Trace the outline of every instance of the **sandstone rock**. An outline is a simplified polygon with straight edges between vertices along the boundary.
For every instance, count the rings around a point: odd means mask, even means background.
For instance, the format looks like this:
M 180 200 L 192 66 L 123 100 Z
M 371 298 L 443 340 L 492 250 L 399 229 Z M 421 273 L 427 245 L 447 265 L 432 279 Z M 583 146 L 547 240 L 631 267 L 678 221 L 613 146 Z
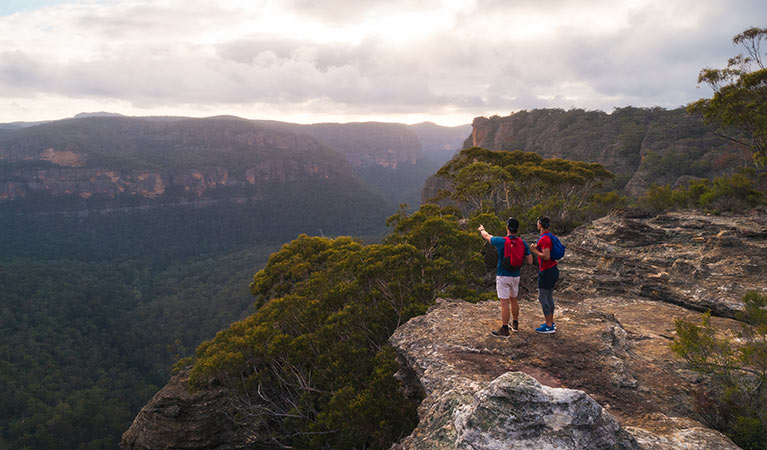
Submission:
M 126 450 L 193 449 L 211 449 L 228 450 L 253 448 L 254 431 L 240 428 L 234 424 L 229 395 L 223 388 L 212 388 L 193 392 L 188 385 L 188 369 L 174 376 L 168 384 L 154 396 L 150 402 L 140 411 L 130 428 L 124 433 L 119 448 Z
M 555 294 L 559 307 L 556 313 L 557 331 L 555 335 L 539 335 L 531 329 L 539 323 L 541 314 L 537 300 L 532 296 L 522 297 L 520 331 L 506 340 L 489 335 L 499 324 L 499 307 L 496 300 L 473 304 L 457 300 L 442 299 L 423 316 L 413 318 L 395 332 L 390 341 L 397 351 L 401 364 L 400 379 L 409 381 L 410 391 L 426 394 L 419 410 L 420 423 L 412 434 L 392 447 L 396 450 L 412 449 L 527 448 L 675 448 L 703 441 L 713 448 L 737 448 L 729 439 L 691 419 L 694 414 L 689 393 L 702 387 L 705 380 L 691 376 L 684 364 L 672 355 L 668 344 L 674 333 L 674 318 L 697 320 L 699 314 L 674 305 L 621 297 L 598 297 L 575 300 Z M 737 326 L 733 320 L 713 317 L 711 321 L 725 333 Z
M 599 448 L 630 449 L 637 448 L 637 444 L 630 434 L 620 428 L 618 421 L 583 391 L 542 386 L 533 378 L 520 372 L 507 372 L 494 380 L 485 388 L 476 393 L 471 404 L 458 408 L 454 414 L 457 437 L 456 448 L 487 449 L 524 448 Z
M 733 317 L 743 308 L 741 297 L 749 290 L 767 290 L 763 281 L 767 260 L 767 214 L 756 210 L 751 215 L 726 218 L 693 211 L 679 211 L 648 218 L 630 218 L 627 214 L 617 213 L 595 221 L 562 238 L 568 249 L 568 256 L 562 263 L 564 269 L 559 288 L 560 292 L 577 297 L 602 294 L 635 296 L 678 305 L 700 311 L 710 310 L 717 315 Z

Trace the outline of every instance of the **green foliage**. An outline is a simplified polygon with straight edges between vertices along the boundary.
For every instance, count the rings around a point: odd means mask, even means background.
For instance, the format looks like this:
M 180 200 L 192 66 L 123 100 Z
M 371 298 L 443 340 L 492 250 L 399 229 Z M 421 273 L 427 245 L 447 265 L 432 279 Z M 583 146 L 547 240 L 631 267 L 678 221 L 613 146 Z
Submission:
M 604 182 L 613 178 L 612 174 L 599 164 L 557 159 L 545 159 L 535 153 L 516 151 L 494 151 L 476 147 L 462 151 L 436 173 L 448 182 L 448 188 L 441 190 L 437 197 L 437 201 L 448 199 L 456 204 L 467 215 L 482 213 L 493 213 L 499 217 L 515 216 L 522 222 L 522 226 L 532 228 L 538 215 L 545 214 L 552 218 L 556 231 L 565 232 L 582 223 L 587 218 L 582 211 L 596 212 L 597 208 L 590 207 L 595 200 L 594 195 Z
M 645 194 L 636 200 L 635 205 L 652 213 L 682 208 L 701 208 L 718 213 L 726 211 L 741 211 L 761 205 L 767 204 L 767 197 L 759 184 L 759 177 L 754 170 L 744 170 L 730 176 L 717 177 L 713 180 L 694 180 L 688 183 L 686 187 L 681 187 L 674 189 L 667 185 L 662 186 L 652 185 Z
M 745 310 L 737 317 L 744 323 L 737 334 L 738 341 L 719 335 L 712 325 L 710 314 L 704 314 L 700 324 L 676 320 L 676 337 L 671 347 L 676 354 L 685 359 L 694 370 L 711 375 L 714 382 L 712 396 L 699 404 L 702 415 L 710 424 L 726 433 L 741 447 L 751 449 L 767 449 L 767 442 L 764 438 L 767 434 L 767 293 L 750 292 L 744 296 Z
M 232 390 L 243 421 L 267 420 L 274 440 L 302 448 L 386 448 L 406 429 L 415 426 L 414 404 L 399 393 L 396 380 L 391 376 L 395 364 L 392 350 L 387 348 L 387 339 L 396 327 L 413 314 L 421 313 L 433 299 L 431 264 L 418 249 L 408 244 L 366 246 L 349 238 L 326 239 L 301 236 L 272 256 L 264 269 L 255 276 L 251 289 L 256 297 L 267 299 L 256 314 L 224 331 L 199 347 L 191 378 L 197 385 L 214 376 Z M 374 389 L 380 389 L 384 398 L 378 397 Z
M 637 204 L 642 208 L 651 212 L 658 212 L 676 209 L 685 207 L 688 203 L 688 198 L 685 190 L 681 189 L 672 190 L 669 185 L 660 186 L 653 184 L 644 195 L 637 200 Z
M 687 106 L 688 111 L 701 115 L 706 123 L 716 125 L 718 134 L 747 145 L 753 149 L 755 162 L 763 167 L 767 162 L 767 69 L 763 63 L 760 48 L 761 41 L 767 38 L 767 28 L 759 28 L 753 27 L 733 37 L 733 43 L 742 46 L 747 50 L 748 56 L 740 54 L 729 60 L 726 69 L 714 69 L 706 68 L 701 71 L 698 79 L 699 83 L 705 83 L 712 87 L 714 94 L 711 99 L 701 99 Z M 747 141 L 741 140 L 732 130 L 734 129 L 744 133 Z
M 389 218 L 386 224 L 394 228 L 383 242 L 390 245 L 407 243 L 419 249 L 425 258 L 433 263 L 435 291 L 443 296 L 460 298 L 470 301 L 480 300 L 478 294 L 482 289 L 478 279 L 485 269 L 478 251 L 481 247 L 478 243 L 475 231 L 476 227 L 467 227 L 461 224 L 459 211 L 452 207 L 441 208 L 432 204 L 425 204 L 417 211 L 408 217 L 403 210 Z
M 642 167 L 645 167 L 650 175 L 657 178 L 672 176 L 677 177 L 683 175 L 699 177 L 707 176 L 712 170 L 712 163 L 702 158 L 705 152 L 710 150 L 704 147 L 695 151 L 687 150 L 683 151 L 672 149 L 668 149 L 661 154 L 654 151 L 648 151 L 645 155 L 642 161 Z

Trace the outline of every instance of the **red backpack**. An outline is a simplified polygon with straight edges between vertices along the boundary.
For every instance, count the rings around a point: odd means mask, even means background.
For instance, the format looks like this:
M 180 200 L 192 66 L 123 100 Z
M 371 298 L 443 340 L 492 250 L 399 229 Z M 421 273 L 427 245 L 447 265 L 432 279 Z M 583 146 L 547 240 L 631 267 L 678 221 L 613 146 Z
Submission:
M 514 237 L 506 236 L 504 244 L 504 254 L 501 260 L 501 264 L 507 271 L 517 271 L 523 264 L 525 252 L 525 247 L 523 241 L 518 237 Z

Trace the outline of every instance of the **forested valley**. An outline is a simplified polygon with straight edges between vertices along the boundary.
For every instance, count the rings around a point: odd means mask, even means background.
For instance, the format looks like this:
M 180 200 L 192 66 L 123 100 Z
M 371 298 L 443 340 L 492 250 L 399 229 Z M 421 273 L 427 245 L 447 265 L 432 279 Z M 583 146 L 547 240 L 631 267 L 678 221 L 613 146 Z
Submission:
M 173 364 L 180 358 L 191 355 L 199 343 L 256 310 L 247 286 L 272 252 L 300 233 L 339 235 L 359 231 L 361 235 L 380 236 L 387 210 L 357 195 L 346 196 L 348 189 L 331 181 L 325 185 L 293 186 L 298 194 L 274 193 L 270 201 L 241 203 L 222 202 L 203 207 L 162 204 L 120 207 L 88 210 L 66 209 L 67 202 L 39 199 L 34 208 L 28 203 L 3 204 L 0 213 L 0 287 L 0 355 L 0 448 L 114 449 L 140 408 L 168 381 Z

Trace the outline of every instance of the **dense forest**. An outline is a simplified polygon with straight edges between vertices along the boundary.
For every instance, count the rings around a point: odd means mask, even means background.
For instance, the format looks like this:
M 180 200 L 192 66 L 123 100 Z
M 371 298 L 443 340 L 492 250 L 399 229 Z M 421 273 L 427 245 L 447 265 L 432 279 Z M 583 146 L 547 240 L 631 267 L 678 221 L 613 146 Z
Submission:
M 380 235 L 387 212 L 367 197 L 355 195 L 331 179 L 323 185 L 312 183 L 284 186 L 265 201 L 244 203 L 220 202 L 204 207 L 160 204 L 150 205 L 122 204 L 122 208 L 78 209 L 80 201 L 39 198 L 33 202 L 13 202 L 0 205 L 0 287 L 0 343 L 4 357 L 0 363 L 2 398 L 0 406 L 0 449 L 47 448 L 114 448 L 142 405 L 167 382 L 173 362 L 192 353 L 196 345 L 254 310 L 247 286 L 251 278 L 282 243 L 301 233 L 336 235 L 343 234 Z
M 0 389 L 3 400 L 0 404 L 0 448 L 14 449 L 61 448 L 115 448 L 120 436 L 129 425 L 139 408 L 167 381 L 170 366 L 176 359 L 187 354 L 201 341 L 252 309 L 245 284 L 251 273 L 263 264 L 273 247 L 254 247 L 232 255 L 187 260 L 165 266 L 148 264 L 140 259 L 101 260 L 6 258 L 0 263 L 0 286 L 4 287 L 0 307 L 0 344 L 3 357 L 0 363 Z

